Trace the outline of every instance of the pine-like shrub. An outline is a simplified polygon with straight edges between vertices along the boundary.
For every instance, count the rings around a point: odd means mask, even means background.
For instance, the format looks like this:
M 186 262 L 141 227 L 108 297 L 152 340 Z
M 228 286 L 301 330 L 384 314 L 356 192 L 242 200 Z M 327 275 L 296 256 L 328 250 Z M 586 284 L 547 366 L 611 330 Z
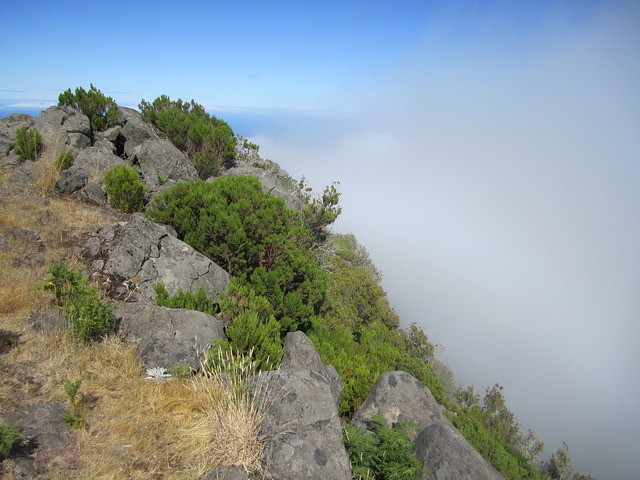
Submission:
M 34 128 L 28 128 L 25 126 L 17 129 L 15 133 L 16 137 L 16 142 L 14 146 L 14 152 L 24 160 L 37 160 L 38 157 L 42 149 L 42 135 Z
M 59 95 L 59 106 L 70 106 L 83 113 L 89 118 L 91 131 L 102 131 L 116 125 L 119 112 L 115 101 L 110 97 L 106 96 L 99 90 L 91 84 L 88 91 L 81 87 L 76 88 L 74 93 L 69 89 Z
M 144 208 L 146 187 L 140 180 L 138 173 L 135 169 L 124 166 L 116 166 L 105 173 L 104 182 L 110 206 L 123 213 L 132 213 L 141 211 Z
M 44 285 L 44 289 L 53 292 L 56 298 L 56 306 L 62 309 L 70 323 L 71 330 L 78 339 L 85 341 L 100 340 L 114 330 L 116 324 L 111 314 L 111 306 L 101 300 L 100 294 L 96 288 L 88 286 L 89 278 L 77 269 L 70 269 L 64 261 L 58 261 L 47 270 L 50 276 Z

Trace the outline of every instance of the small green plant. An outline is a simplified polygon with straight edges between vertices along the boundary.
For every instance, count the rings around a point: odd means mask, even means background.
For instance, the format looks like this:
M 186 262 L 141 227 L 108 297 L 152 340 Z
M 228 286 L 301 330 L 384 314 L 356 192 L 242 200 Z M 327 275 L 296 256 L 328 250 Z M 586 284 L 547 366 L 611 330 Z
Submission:
M 78 392 L 79 389 L 82 383 L 82 379 L 78 379 L 74 381 L 66 380 L 64 384 L 64 388 L 69 400 L 69 407 L 66 412 L 61 415 L 63 419 L 69 428 L 79 428 L 83 426 L 84 422 L 82 418 L 81 411 L 84 400 L 84 396 Z
M 146 187 L 140 180 L 138 173 L 135 169 L 124 166 L 117 166 L 106 172 L 104 178 L 106 191 L 110 205 L 117 210 L 123 213 L 132 213 L 141 211 L 144 208 Z
M 64 311 L 70 323 L 71 328 L 76 337 L 83 341 L 99 340 L 113 331 L 115 327 L 115 322 L 110 312 L 111 306 L 103 302 L 97 289 L 88 285 L 88 277 L 77 269 L 71 269 L 62 261 L 58 261 L 51 266 L 48 271 L 50 276 L 43 286 L 44 290 L 53 292 L 56 297 L 56 306 Z
M 418 427 L 414 424 L 403 422 L 398 423 L 389 428 L 384 418 L 379 415 L 374 415 L 369 425 L 371 432 L 367 432 L 362 429 L 345 425 L 344 430 L 344 442 L 351 461 L 353 478 L 357 480 L 384 480 L 388 479 L 401 480 L 413 480 L 419 478 L 424 466 L 412 454 L 414 444 L 409 440 L 407 432 Z
M 256 161 L 252 163 L 252 166 L 256 168 L 265 169 L 266 171 L 267 167 L 267 164 L 262 162 L 258 162 Z
M 201 285 L 195 293 L 189 292 L 185 292 L 180 289 L 173 295 L 169 296 L 166 287 L 161 283 L 156 283 L 153 287 L 156 294 L 156 305 L 171 308 L 181 308 L 203 312 L 212 315 L 216 315 L 219 311 L 219 307 L 213 298 L 207 296 L 204 286 Z
M 183 364 L 177 364 L 172 367 L 175 373 L 175 376 L 181 379 L 186 378 L 190 375 L 191 371 L 191 367 L 189 365 Z
M 23 436 L 17 429 L 17 423 L 10 424 L 1 419 L 0 420 L 0 462 L 7 458 L 16 444 L 22 440 Z
M 67 150 L 66 152 L 60 153 L 56 158 L 55 163 L 56 169 L 60 172 L 72 166 L 74 159 L 73 154 L 71 150 Z
M 246 139 L 244 139 L 243 143 L 243 147 L 246 148 L 255 150 L 257 153 L 259 150 L 259 145 L 250 142 Z
M 158 172 L 156 173 L 158 184 L 161 186 L 166 184 L 169 178 L 170 177 L 166 174 L 161 172 Z
M 42 149 L 42 135 L 34 128 L 28 128 L 25 126 L 17 129 L 15 133 L 16 137 L 16 143 L 14 147 L 14 152 L 23 160 L 37 160 L 38 157 Z

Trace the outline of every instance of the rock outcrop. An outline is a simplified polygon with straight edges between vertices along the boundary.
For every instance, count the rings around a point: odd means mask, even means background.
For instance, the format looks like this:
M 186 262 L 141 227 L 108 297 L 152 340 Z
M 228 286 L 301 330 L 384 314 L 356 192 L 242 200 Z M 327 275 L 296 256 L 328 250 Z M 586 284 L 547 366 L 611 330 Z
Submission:
M 118 303 L 113 313 L 119 324 L 119 331 L 125 340 L 136 344 L 144 364 L 147 368 L 158 367 L 163 367 L 169 370 L 176 365 L 187 365 L 193 369 L 199 369 L 204 355 L 213 341 L 226 339 L 222 325 L 219 321 L 210 315 L 200 312 L 182 309 L 173 309 L 139 303 Z
M 92 271 L 104 277 L 104 285 L 113 298 L 120 299 L 136 300 L 155 305 L 154 283 L 161 282 L 166 286 L 169 294 L 174 294 L 180 289 L 194 292 L 202 286 L 210 297 L 216 298 L 218 294 L 227 288 L 229 281 L 229 274 L 216 264 L 174 236 L 170 228 L 153 223 L 140 214 L 135 214 L 130 222 L 121 222 L 86 234 L 84 252 L 92 264 Z
M 153 127 L 145 122 L 137 111 L 129 108 L 120 107 L 119 121 L 122 125 L 121 133 L 124 153 L 132 164 L 139 166 L 144 182 L 150 190 L 156 190 L 163 183 L 168 182 L 168 184 L 197 178 L 197 172 L 185 155 L 172 144 L 158 135 Z M 164 181 L 160 180 L 159 176 L 163 176 Z
M 261 427 L 261 434 L 265 436 L 265 449 L 264 456 L 270 478 L 279 480 L 312 479 L 322 480 L 327 479 L 346 480 L 351 478 L 349 459 L 342 440 L 342 430 L 332 389 L 332 381 L 308 338 L 301 333 L 288 334 L 285 342 L 284 365 L 279 371 L 266 372 L 260 375 L 257 381 L 271 396 L 270 405 Z

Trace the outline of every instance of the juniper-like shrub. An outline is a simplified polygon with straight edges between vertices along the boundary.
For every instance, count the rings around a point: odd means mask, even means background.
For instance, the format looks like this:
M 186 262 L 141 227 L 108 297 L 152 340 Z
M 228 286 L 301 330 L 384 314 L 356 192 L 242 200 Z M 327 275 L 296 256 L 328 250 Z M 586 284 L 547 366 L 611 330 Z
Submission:
M 254 177 L 220 177 L 211 182 L 196 180 L 178 184 L 171 189 L 155 197 L 145 212 L 151 221 L 170 225 L 177 231 L 178 237 L 211 259 L 245 284 L 250 284 L 256 294 L 267 299 L 282 331 L 304 330 L 309 327 L 310 318 L 317 313 L 326 289 L 326 274 L 318 266 L 311 233 L 298 214 L 286 208 L 283 200 L 263 192 L 260 182 Z
M 173 144 L 190 158 L 199 174 L 200 178 L 205 179 L 217 174 L 222 166 L 231 166 L 235 161 L 235 154 L 236 139 L 230 126 L 224 121 L 206 113 L 204 107 L 193 100 L 187 102 L 180 99 L 173 101 L 167 95 L 162 95 L 150 103 L 143 99 L 139 104 L 139 108 L 144 119 L 157 127 Z
M 85 341 L 99 340 L 113 331 L 116 325 L 115 321 L 111 314 L 111 306 L 102 301 L 97 289 L 88 285 L 89 279 L 81 270 L 69 268 L 65 262 L 59 260 L 48 269 L 49 277 L 42 288 L 48 291 L 52 291 L 56 298 L 56 306 L 62 309 L 70 323 L 71 330 L 78 339 Z
M 115 101 L 110 97 L 106 96 L 99 90 L 91 84 L 88 91 L 81 87 L 77 87 L 73 93 L 70 88 L 59 95 L 59 106 L 69 106 L 85 114 L 89 119 L 92 132 L 101 131 L 116 125 L 119 112 Z
M 36 160 L 42 150 L 42 135 L 34 128 L 28 128 L 25 126 L 17 129 L 15 133 L 16 137 L 16 142 L 14 146 L 14 152 L 23 160 Z
M 124 166 L 116 166 L 105 173 L 104 182 L 110 206 L 123 213 L 132 213 L 141 211 L 144 208 L 146 187 L 141 181 L 138 173 L 135 169 Z

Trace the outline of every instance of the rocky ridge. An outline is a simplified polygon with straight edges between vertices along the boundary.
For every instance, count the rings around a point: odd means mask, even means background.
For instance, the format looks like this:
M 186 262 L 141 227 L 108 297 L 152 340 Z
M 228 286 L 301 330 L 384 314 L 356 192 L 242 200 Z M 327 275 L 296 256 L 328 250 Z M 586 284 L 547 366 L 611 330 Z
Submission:
M 167 368 L 182 364 L 197 369 L 202 353 L 213 340 L 225 339 L 223 326 L 215 317 L 199 312 L 155 306 L 153 283 L 163 282 L 171 295 L 179 289 L 193 291 L 202 286 L 209 296 L 215 297 L 228 287 L 229 273 L 177 238 L 170 228 L 151 222 L 140 215 L 131 215 L 127 220 L 101 228 L 87 228 L 75 236 L 76 252 L 101 283 L 103 291 L 114 303 L 121 336 L 138 347 L 144 366 Z M 8 172 L 14 189 L 28 191 L 36 173 L 37 162 L 19 160 L 12 150 L 16 129 L 22 126 L 34 127 L 48 140 L 54 139 L 75 153 L 74 166 L 62 172 L 56 186 L 60 193 L 83 202 L 105 206 L 107 200 L 104 191 L 104 172 L 118 165 L 137 166 L 148 191 L 148 199 L 178 182 L 198 178 L 195 170 L 185 155 L 164 139 L 132 109 L 121 108 L 118 125 L 104 132 L 92 134 L 87 117 L 68 107 L 51 107 L 35 118 L 22 114 L 13 114 L 0 121 L 0 168 Z M 274 479 L 351 479 L 349 459 L 342 441 L 342 429 L 337 407 L 343 385 L 334 368 L 323 363 L 310 340 L 301 331 L 287 334 L 282 362 L 278 370 L 260 374 L 255 380 L 256 385 L 267 384 L 279 397 L 272 402 L 260 429 L 265 439 L 264 459 L 267 477 Z M 426 387 L 404 371 L 382 374 L 351 422 L 365 429 L 374 414 L 381 414 L 390 424 L 409 420 L 420 427 L 414 434 L 415 454 L 425 467 L 422 478 L 431 480 L 462 479 L 498 480 L 502 477 L 471 446 L 453 426 Z M 58 403 L 29 405 L 21 410 L 6 413 L 7 420 L 20 420 L 26 434 L 37 441 L 37 448 L 42 451 L 65 451 L 71 447 L 64 423 L 53 419 L 63 407 Z M 221 173 L 228 176 L 250 175 L 258 178 L 266 191 L 283 198 L 289 208 L 302 210 L 302 201 L 286 188 L 288 175 L 273 163 L 264 160 L 238 143 L 244 159 Z M 33 231 L 0 231 L 0 248 L 10 248 L 21 237 L 33 261 L 39 262 L 37 254 L 47 247 Z M 59 314 L 44 311 L 35 313 L 30 323 L 43 336 L 62 321 Z M 11 466 L 18 478 L 34 478 L 38 469 L 26 459 Z M 207 473 L 206 478 L 247 478 L 243 471 L 227 468 Z

